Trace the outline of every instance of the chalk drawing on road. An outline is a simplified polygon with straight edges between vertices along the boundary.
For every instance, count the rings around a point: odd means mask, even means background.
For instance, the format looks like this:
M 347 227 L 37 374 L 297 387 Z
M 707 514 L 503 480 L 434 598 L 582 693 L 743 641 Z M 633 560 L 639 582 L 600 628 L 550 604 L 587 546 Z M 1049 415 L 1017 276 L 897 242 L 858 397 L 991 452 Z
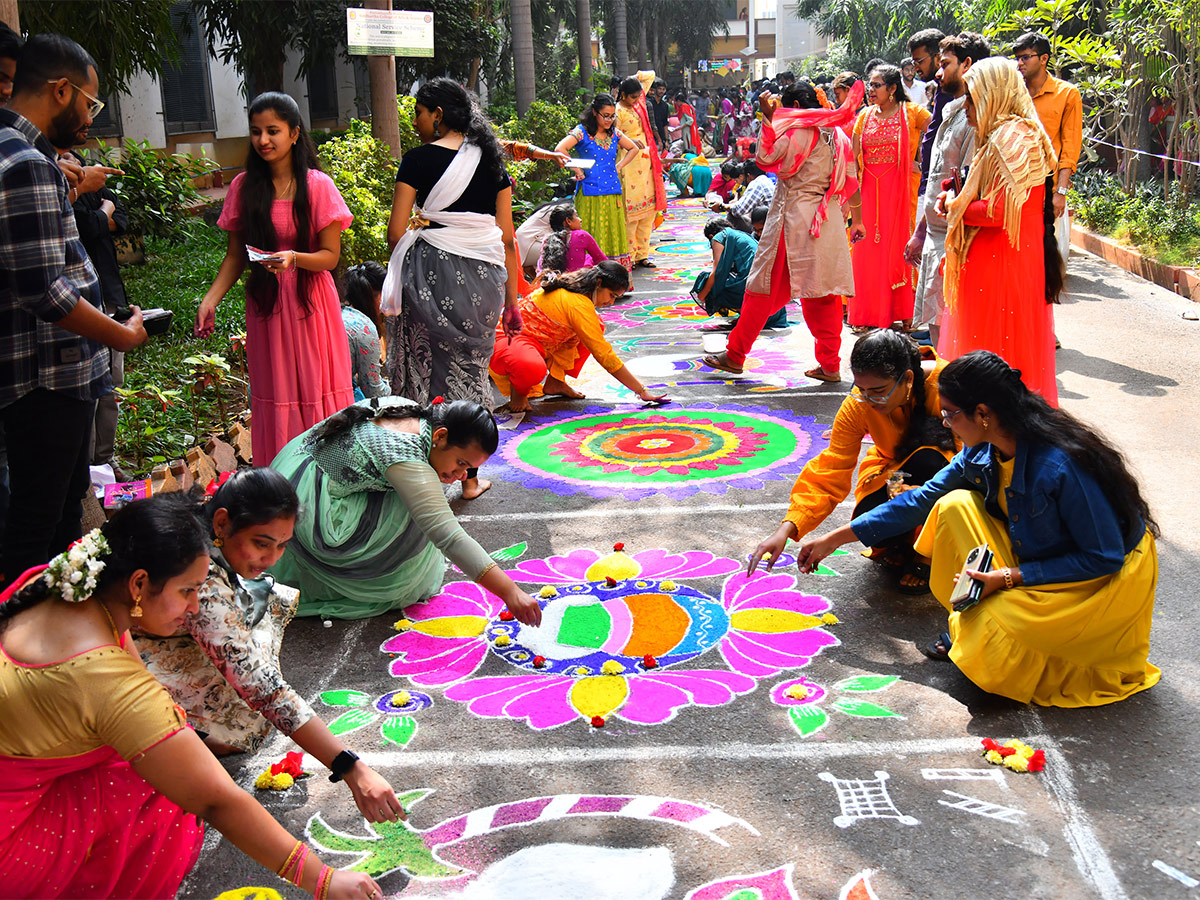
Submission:
M 947 790 L 943 790 L 944 794 L 957 799 L 953 802 L 938 800 L 939 804 L 950 808 L 1016 825 L 1021 821 L 1019 817 L 1026 816 L 1025 812 L 1011 808 Z
M 1171 878 L 1179 882 L 1188 888 L 1192 888 L 1200 886 L 1200 881 L 1190 876 L 1178 869 L 1160 860 L 1155 859 L 1152 864 L 1154 868 Z
M 323 853 L 354 855 L 355 859 L 340 868 L 350 871 L 365 872 L 377 878 L 402 870 L 415 879 L 447 879 L 476 874 L 470 869 L 449 863 L 439 855 L 440 849 L 499 831 L 571 819 L 597 817 L 640 820 L 677 826 L 705 837 L 723 847 L 729 844 L 718 832 L 737 827 L 756 837 L 760 833 L 747 822 L 719 810 L 670 797 L 642 795 L 597 795 L 575 794 L 535 797 L 477 809 L 463 815 L 454 816 L 424 830 L 411 825 L 412 809 L 433 790 L 416 789 L 397 795 L 410 818 L 399 822 L 368 823 L 364 820 L 366 834 L 357 835 L 340 831 L 327 824 L 319 812 L 306 824 L 307 839 Z
M 854 875 L 841 890 L 838 900 L 879 900 L 878 896 L 871 885 L 870 876 L 874 874 L 873 870 L 865 870 Z
M 248 886 L 228 890 L 221 893 L 213 900 L 285 900 L 275 888 L 265 887 Z
M 424 692 L 400 690 L 389 692 L 374 700 L 370 695 L 359 691 L 338 689 L 322 692 L 319 697 L 324 704 L 336 708 L 348 708 L 346 712 L 339 715 L 328 726 L 332 733 L 339 736 L 364 728 L 382 719 L 380 733 L 385 744 L 401 747 L 407 746 L 417 734 L 418 724 L 412 714 L 432 706 L 433 698 Z
M 798 591 L 792 575 L 758 573 L 747 579 L 738 561 L 695 550 L 675 555 L 659 548 L 626 554 L 620 545 L 605 557 L 593 549 L 517 563 L 509 572 L 516 581 L 544 585 L 538 595 L 543 611 L 542 625 L 534 629 L 515 621 L 499 599 L 474 583 L 451 583 L 432 599 L 408 607 L 397 634 L 382 645 L 383 652 L 395 655 L 389 671 L 422 687 L 445 686 L 445 695 L 480 717 L 517 719 L 540 731 L 582 720 L 600 728 L 614 718 L 641 725 L 662 724 L 688 706 L 722 706 L 755 689 L 759 680 L 808 665 L 816 654 L 839 643 L 823 626 L 828 600 Z M 718 599 L 682 582 L 687 579 L 727 575 Z M 497 657 L 521 674 L 476 677 L 488 657 Z M 716 662 L 719 656 L 727 668 L 681 668 L 697 661 Z
M 770 697 L 774 703 L 788 709 L 790 723 L 802 737 L 809 737 L 823 730 L 830 721 L 829 713 L 820 705 L 829 694 L 824 687 L 802 677 L 780 683 L 771 690 Z M 887 707 L 859 699 L 853 695 L 885 690 L 901 679 L 896 676 L 862 675 L 844 679 L 834 685 L 834 689 L 852 696 L 841 696 L 830 704 L 830 708 L 844 715 L 855 718 L 880 720 L 895 719 L 900 720 L 904 717 Z
M 1003 769 L 949 768 L 944 769 L 924 768 L 921 771 L 924 780 L 994 781 L 1004 788 L 1008 788 Z
M 789 864 L 773 870 L 752 875 L 743 875 L 731 876 L 711 882 L 688 893 L 684 900 L 799 900 L 792 883 L 793 864 Z
M 904 825 L 914 826 L 921 823 L 915 817 L 901 813 L 894 804 L 887 790 L 886 783 L 890 776 L 886 771 L 876 770 L 874 780 L 840 779 L 828 772 L 819 772 L 819 778 L 832 784 L 836 791 L 842 813 L 833 819 L 838 828 L 848 828 L 860 819 L 892 819 Z

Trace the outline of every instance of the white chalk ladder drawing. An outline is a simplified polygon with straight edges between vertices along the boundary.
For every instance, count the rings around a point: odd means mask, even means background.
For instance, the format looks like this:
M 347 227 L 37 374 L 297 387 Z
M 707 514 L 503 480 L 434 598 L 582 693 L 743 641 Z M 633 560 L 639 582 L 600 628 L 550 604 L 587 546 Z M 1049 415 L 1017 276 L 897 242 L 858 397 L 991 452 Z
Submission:
M 876 770 L 874 780 L 840 779 L 828 772 L 819 773 L 819 778 L 832 784 L 836 790 L 842 813 L 834 818 L 834 824 L 840 828 L 848 828 L 860 819 L 893 819 L 904 825 L 914 826 L 920 824 L 919 820 L 912 816 L 900 813 L 888 794 L 886 782 L 890 776 L 887 772 Z

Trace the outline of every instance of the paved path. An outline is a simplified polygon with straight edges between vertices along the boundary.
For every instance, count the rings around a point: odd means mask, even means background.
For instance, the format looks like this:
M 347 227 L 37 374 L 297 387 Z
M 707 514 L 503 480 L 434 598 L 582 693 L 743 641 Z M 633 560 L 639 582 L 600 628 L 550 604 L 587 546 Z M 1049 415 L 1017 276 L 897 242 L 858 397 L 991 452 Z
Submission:
M 865 870 L 878 898 L 1166 898 L 1190 896 L 1200 869 L 1193 735 L 1197 733 L 1194 590 L 1200 503 L 1194 475 L 1199 325 L 1179 318 L 1188 302 L 1090 257 L 1073 256 L 1068 298 L 1058 312 L 1060 394 L 1066 407 L 1107 429 L 1141 472 L 1164 532 L 1153 660 L 1166 671 L 1161 685 L 1116 706 L 1089 710 L 1033 710 L 980 693 L 950 666 L 927 661 L 917 650 L 945 621 L 934 599 L 902 597 L 881 570 L 855 552 L 829 558 L 823 573 L 796 578 L 794 566 L 748 582 L 737 573 L 740 561 L 780 518 L 794 473 L 817 451 L 848 386 L 808 382 L 812 343 L 803 325 L 760 340 L 745 378 L 720 378 L 690 362 L 723 342 L 687 312 L 686 293 L 702 254 L 699 209 L 674 202 L 654 274 L 640 273 L 630 300 L 607 312 L 609 338 L 647 383 L 663 384 L 679 402 L 647 411 L 598 369 L 584 370 L 588 401 L 545 403 L 505 438 L 486 470 L 496 486 L 480 500 L 456 506 L 467 528 L 533 591 L 553 593 L 540 634 L 500 619 L 496 604 L 469 585 L 452 585 L 436 600 L 375 621 L 293 624 L 284 651 L 285 672 L 353 747 L 408 795 L 409 825 L 372 832 L 322 772 L 283 793 L 259 795 L 284 825 L 329 849 L 327 860 L 376 872 L 391 896 L 735 900 L 836 897 Z M 183 897 L 210 898 L 236 887 L 266 885 L 299 898 L 212 833 Z M 1044 774 L 1017 774 L 987 765 L 977 753 L 981 737 L 1019 738 L 1047 754 Z M 244 786 L 292 746 L 278 738 L 257 756 L 228 763 Z M 845 523 L 851 505 L 841 505 L 829 525 Z

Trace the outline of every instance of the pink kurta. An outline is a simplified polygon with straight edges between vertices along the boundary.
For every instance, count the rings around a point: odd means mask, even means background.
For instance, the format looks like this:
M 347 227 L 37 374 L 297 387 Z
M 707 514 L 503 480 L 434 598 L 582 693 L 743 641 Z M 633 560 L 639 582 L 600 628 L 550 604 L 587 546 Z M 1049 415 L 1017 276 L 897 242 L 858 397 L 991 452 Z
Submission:
M 253 462 L 260 466 L 268 465 L 283 446 L 294 437 L 353 402 L 350 354 L 341 315 L 339 297 L 330 271 L 312 272 L 310 308 L 306 313 L 297 290 L 297 275 L 293 267 L 280 276 L 277 304 L 269 317 L 260 317 L 247 297 L 246 351 L 251 395 Z M 329 176 L 317 170 L 309 170 L 307 182 L 314 247 L 317 233 L 336 221 L 344 231 L 354 219 Z M 276 250 L 295 249 L 296 233 L 291 200 L 274 200 L 271 217 L 277 234 L 277 243 Z M 217 226 L 232 233 L 241 230 L 239 195 L 244 174 L 239 174 L 232 182 Z

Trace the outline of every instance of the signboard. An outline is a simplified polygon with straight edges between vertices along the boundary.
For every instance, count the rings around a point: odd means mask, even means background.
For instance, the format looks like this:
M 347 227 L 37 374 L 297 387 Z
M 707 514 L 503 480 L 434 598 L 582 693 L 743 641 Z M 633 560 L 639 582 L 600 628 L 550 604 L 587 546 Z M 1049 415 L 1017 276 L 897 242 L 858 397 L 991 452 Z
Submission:
M 742 60 L 734 58 L 730 59 L 705 59 L 699 60 L 696 67 L 698 72 L 711 72 L 719 75 L 724 76 L 732 72 L 740 72 L 743 67 Z
M 355 8 L 347 8 L 347 45 L 349 53 L 355 55 L 376 55 L 433 58 L 434 52 L 433 13 L 422 11 L 382 10 Z

